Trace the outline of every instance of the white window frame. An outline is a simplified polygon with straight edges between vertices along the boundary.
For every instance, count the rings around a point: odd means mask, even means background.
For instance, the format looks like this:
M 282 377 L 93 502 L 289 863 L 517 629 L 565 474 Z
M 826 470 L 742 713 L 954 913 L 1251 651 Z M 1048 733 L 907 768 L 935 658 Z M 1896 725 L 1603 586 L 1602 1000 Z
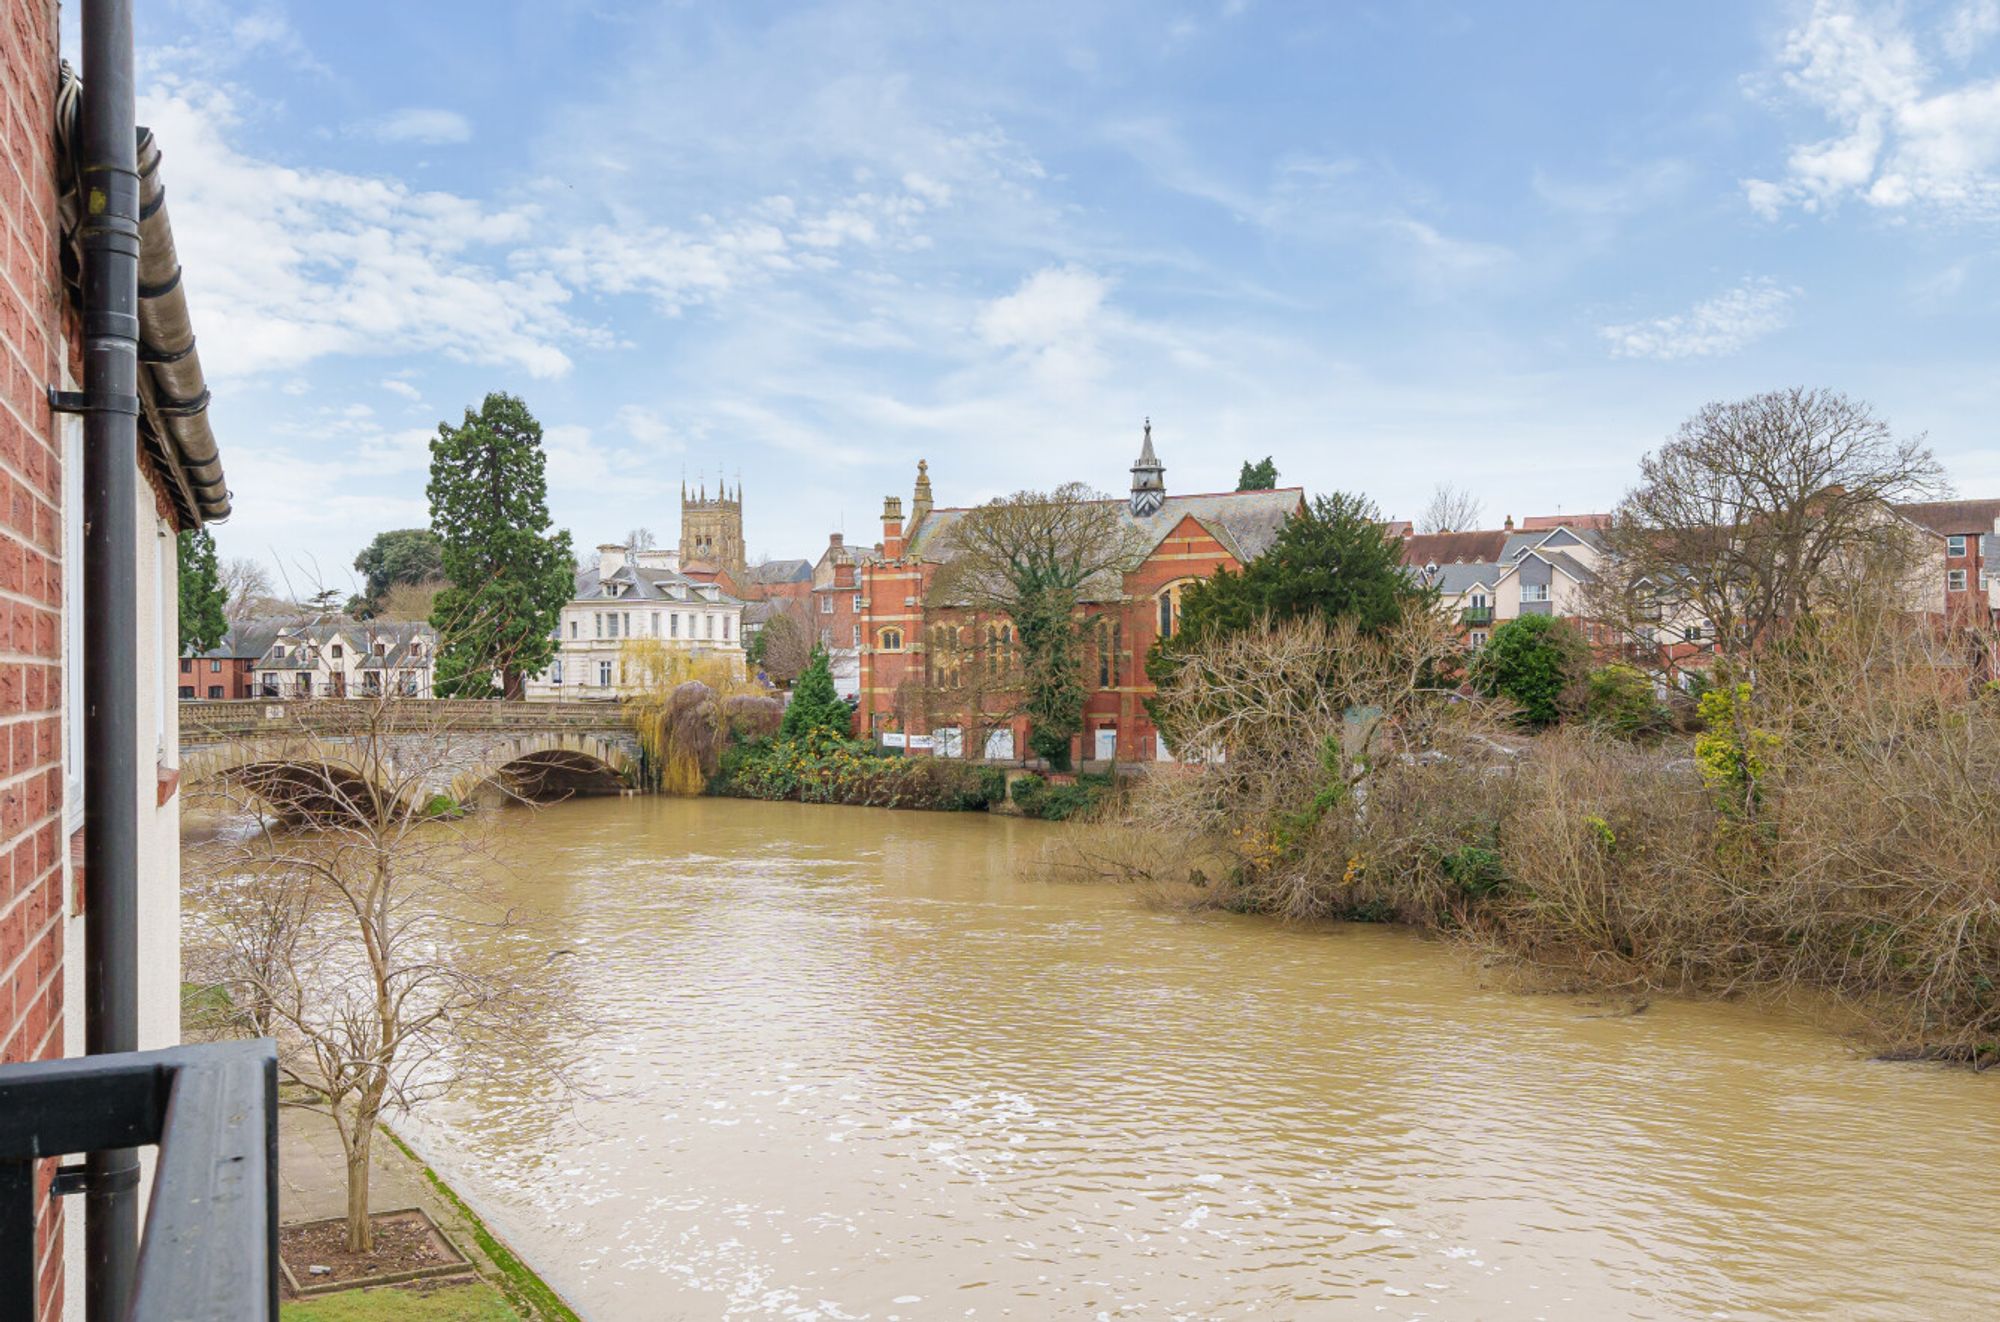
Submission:
M 1947 591 L 1958 592 L 1966 590 L 1968 582 L 1967 570 L 1961 568 L 1947 569 Z
M 1952 557 L 1963 557 L 1967 552 L 1967 535 L 1961 534 L 1948 535 L 1947 542 L 1947 554 Z
M 608 688 L 612 686 L 612 662 L 608 660 L 599 660 L 598 665 L 598 687 Z
M 1543 603 L 1551 600 L 1551 584 L 1535 584 L 1523 582 L 1520 587 L 1520 600 L 1524 603 L 1528 602 Z
M 835 605 L 832 595 L 829 594 L 820 596 L 820 613 L 825 614 L 830 614 L 834 613 Z

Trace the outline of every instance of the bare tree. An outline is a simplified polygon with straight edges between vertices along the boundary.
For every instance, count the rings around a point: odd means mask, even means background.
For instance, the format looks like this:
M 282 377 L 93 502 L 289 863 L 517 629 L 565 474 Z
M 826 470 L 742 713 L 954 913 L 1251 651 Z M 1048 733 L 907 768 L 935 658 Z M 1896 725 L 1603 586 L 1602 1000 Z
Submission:
M 1869 584 L 1907 584 L 1924 547 L 1920 532 L 1893 513 L 1892 504 L 1934 495 L 1945 489 L 1942 469 L 1920 436 L 1899 439 L 1868 405 L 1833 391 L 1795 388 L 1703 407 L 1668 443 L 1642 460 L 1640 483 L 1624 497 L 1606 533 L 1609 563 L 1591 603 L 1596 618 L 1645 642 L 1660 625 L 1691 621 L 1723 653 L 1754 650 L 1779 626 L 1849 602 Z
M 226 596 L 225 612 L 232 621 L 254 617 L 258 602 L 273 595 L 273 583 L 267 568 L 260 562 L 248 557 L 233 557 L 221 563 L 219 579 Z
M 444 790 L 460 762 L 452 740 L 467 706 L 409 697 L 386 684 L 362 698 L 287 704 L 283 731 L 259 736 L 277 747 L 269 758 L 203 790 L 203 806 L 234 819 L 209 842 L 189 850 L 190 967 L 227 991 L 250 1028 L 277 1039 L 282 1078 L 303 1090 L 295 1104 L 331 1115 L 348 1167 L 347 1248 L 371 1252 L 370 1151 L 380 1119 L 444 1094 L 482 1061 L 526 1046 L 565 1010 L 554 996 L 556 972 L 510 956 L 523 922 L 498 890 L 504 872 L 487 843 L 480 816 L 465 817 Z M 544 793 L 561 769 L 537 765 L 497 790 L 516 797 Z
M 374 618 L 389 621 L 427 621 L 434 611 L 437 598 L 446 585 L 443 580 L 431 580 L 426 582 L 392 584 L 384 594 L 374 613 Z
M 773 682 L 782 687 L 789 687 L 810 664 L 815 644 L 809 612 L 804 601 L 782 599 L 772 603 L 774 608 L 760 629 L 758 646 L 760 666 Z
M 1472 491 L 1447 482 L 1437 485 L 1417 521 L 1417 532 L 1424 533 L 1461 532 L 1476 529 L 1483 516 L 1483 504 Z
M 1084 690 L 1080 611 L 1086 599 L 1113 600 L 1123 595 L 1122 573 L 1143 550 L 1141 530 L 1126 519 L 1123 504 L 1074 482 L 1050 492 L 1021 491 L 965 512 L 945 528 L 941 542 L 942 559 L 926 602 L 931 611 L 1006 621 L 1019 648 L 1022 708 L 1034 723 L 1031 742 L 1036 752 L 1058 766 L 1067 766 L 1069 739 L 1080 730 Z
M 655 534 L 646 526 L 638 526 L 627 532 L 625 539 L 625 545 L 628 552 L 632 553 L 654 549 L 657 544 Z

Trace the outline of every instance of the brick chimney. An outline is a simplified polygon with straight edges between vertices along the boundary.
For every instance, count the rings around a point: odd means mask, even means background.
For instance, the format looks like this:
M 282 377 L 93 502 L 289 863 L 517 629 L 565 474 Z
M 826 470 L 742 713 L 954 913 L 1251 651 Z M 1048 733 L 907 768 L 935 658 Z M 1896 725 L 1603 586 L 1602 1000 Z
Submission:
M 900 560 L 904 552 L 902 513 L 902 502 L 898 496 L 889 496 L 885 498 L 882 514 L 883 532 L 882 550 L 885 558 L 892 561 Z

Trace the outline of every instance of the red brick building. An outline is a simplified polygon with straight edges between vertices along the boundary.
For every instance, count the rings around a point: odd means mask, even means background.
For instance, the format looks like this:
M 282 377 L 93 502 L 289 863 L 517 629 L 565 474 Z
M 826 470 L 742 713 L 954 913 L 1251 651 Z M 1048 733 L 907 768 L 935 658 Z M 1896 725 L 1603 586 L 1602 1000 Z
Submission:
M 0 30 L 0 279 L 0 1062 L 0 1066 L 78 1054 L 84 1049 L 86 895 L 82 865 L 85 813 L 83 673 L 84 422 L 53 411 L 47 391 L 78 392 L 84 376 L 76 241 L 84 204 L 69 164 L 78 135 L 76 84 L 59 62 L 59 9 L 55 0 L 4 0 Z M 175 266 L 156 148 L 143 128 L 138 135 L 138 478 L 131 518 L 136 541 L 130 573 L 137 604 L 112 602 L 89 612 L 93 630 L 113 611 L 138 632 L 135 745 L 142 784 L 93 783 L 91 805 L 126 818 L 137 807 L 136 859 L 118 855 L 118 872 L 137 871 L 138 1046 L 155 1047 L 178 1041 L 178 760 L 173 677 L 177 533 L 229 513 L 228 495 L 205 415 L 207 398 Z M 80 1234 L 65 1234 L 62 1200 L 51 1196 L 52 1159 L 38 1168 L 35 1215 L 40 1319 L 82 1314 Z
M 1944 551 L 1942 593 L 1945 618 L 1957 626 L 1986 626 L 1995 619 L 1991 578 L 1998 568 L 1989 564 L 1989 555 L 2000 555 L 2000 500 L 1987 499 L 1914 503 L 1895 506 L 1899 514 L 1942 539 Z
M 1018 696 L 1000 687 L 1017 658 L 1011 621 L 926 605 L 930 586 L 941 559 L 949 553 L 949 529 L 967 510 L 934 506 L 927 465 L 921 463 L 906 524 L 899 496 L 885 499 L 880 559 L 859 565 L 859 723 L 862 733 L 928 741 L 941 753 L 979 755 L 981 749 L 964 747 L 961 732 L 974 705 L 996 719 L 984 753 L 999 760 L 1026 755 L 1027 720 L 1011 713 Z M 1270 547 L 1285 522 L 1305 507 L 1301 488 L 1169 496 L 1148 425 L 1127 498 L 1113 502 L 1141 550 L 1113 588 L 1086 602 L 1084 730 L 1071 749 L 1076 760 L 1162 760 L 1170 757 L 1143 705 L 1152 692 L 1143 660 L 1154 641 L 1178 624 L 1180 594 L 1187 584 L 1210 577 L 1222 567 L 1238 569 Z

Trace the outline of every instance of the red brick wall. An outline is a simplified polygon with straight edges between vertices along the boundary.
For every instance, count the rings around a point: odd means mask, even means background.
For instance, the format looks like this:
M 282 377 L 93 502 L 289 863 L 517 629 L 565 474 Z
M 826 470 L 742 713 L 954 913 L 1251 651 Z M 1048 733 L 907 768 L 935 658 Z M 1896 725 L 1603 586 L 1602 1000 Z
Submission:
M 77 352 L 60 285 L 52 130 L 57 76 L 57 10 L 52 0 L 5 0 L 0 27 L 0 304 L 0 1063 L 50 1058 L 62 1054 L 63 877 L 61 731 L 61 447 L 43 392 Z M 44 1318 L 60 1313 L 61 1220 L 53 1205 L 40 1217 Z M 54 1165 L 42 1168 L 43 1197 Z

